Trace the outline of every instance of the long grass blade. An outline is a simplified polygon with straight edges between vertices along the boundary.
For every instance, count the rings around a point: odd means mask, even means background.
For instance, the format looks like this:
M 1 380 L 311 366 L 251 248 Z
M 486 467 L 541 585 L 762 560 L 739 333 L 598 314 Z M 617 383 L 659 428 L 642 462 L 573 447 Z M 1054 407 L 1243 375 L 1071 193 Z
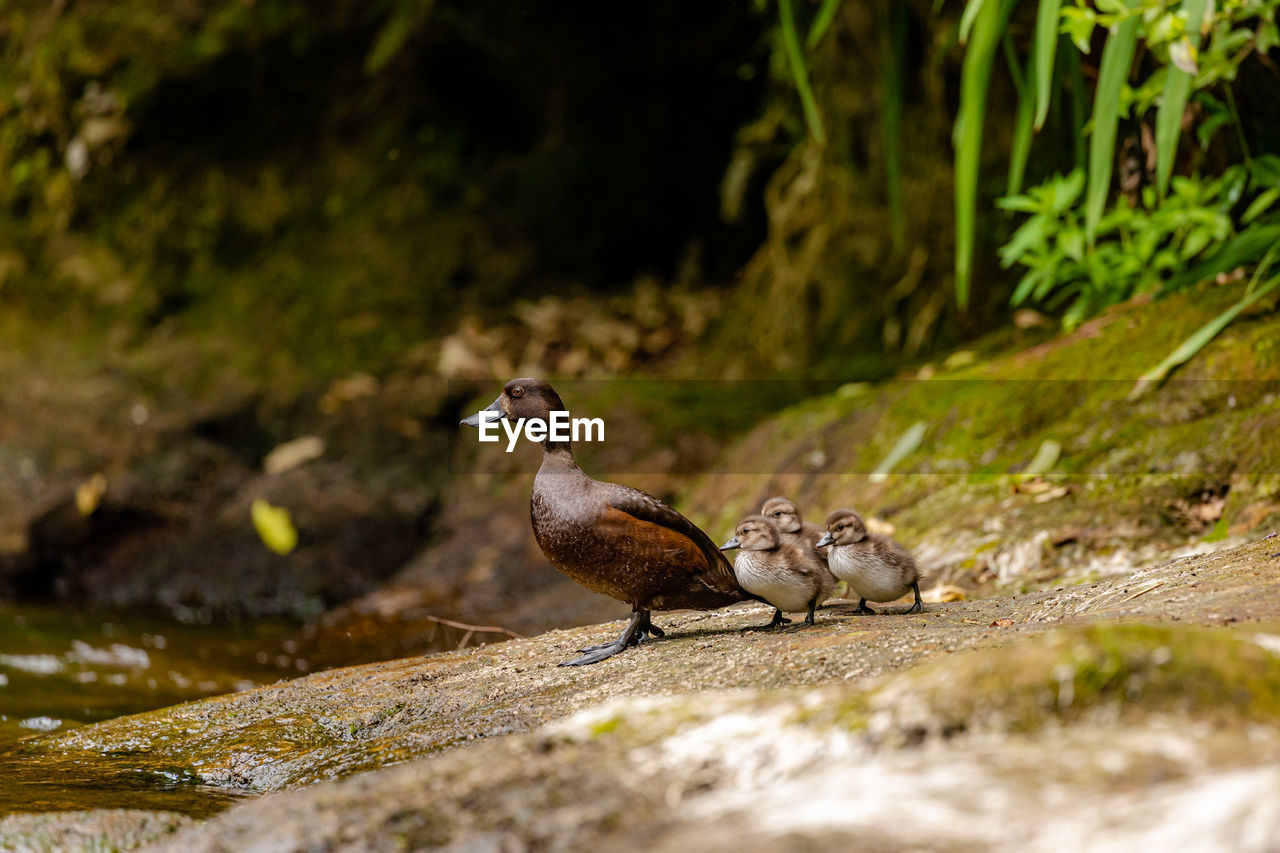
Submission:
M 1007 30 L 1002 40 L 1006 59 L 1018 98 L 1018 103 L 1011 149 L 1006 194 L 1015 195 L 1020 193 L 1032 141 L 1035 93 L 1029 86 L 1012 44 L 1012 40 Z M 1028 68 L 1034 67 L 1035 57 L 1034 53 L 1028 60 Z
M 821 145 L 825 145 L 826 138 L 820 113 L 809 83 L 808 74 L 796 31 L 791 0 L 778 0 L 780 23 L 784 47 L 801 102 L 806 122 L 813 137 Z
M 806 38 L 806 47 L 811 50 L 819 43 L 828 30 L 840 5 L 841 0 L 824 0 L 812 23 Z
M 1061 0 L 1040 0 L 1037 11 L 1037 21 L 1034 35 L 1033 50 L 1035 78 L 1035 115 L 1034 127 L 1038 132 L 1043 126 L 1047 116 L 1051 99 L 1053 76 L 1058 39 L 1059 15 Z
M 1140 377 L 1128 395 L 1128 400 L 1136 400 L 1148 391 L 1157 386 L 1175 369 L 1193 357 L 1241 313 L 1259 299 L 1280 285 L 1280 275 L 1276 275 L 1261 286 L 1246 294 L 1236 303 L 1191 335 L 1157 366 Z
M 1067 76 L 1071 90 L 1072 139 L 1074 148 L 1074 165 L 1082 170 L 1086 168 L 1086 155 L 1085 128 L 1088 105 L 1080 53 L 1069 43 L 1064 51 L 1067 67 Z
M 906 430 L 900 437 L 888 454 L 875 468 L 869 478 L 870 482 L 877 483 L 885 481 L 895 467 L 920 446 L 927 430 L 928 424 L 924 421 L 918 421 Z
M 905 41 L 905 9 L 901 3 L 893 0 L 879 0 L 877 12 L 881 58 L 880 75 L 882 87 L 882 110 L 881 119 L 892 242 L 895 251 L 900 251 L 905 244 L 905 214 L 903 201 L 901 155 L 901 126 Z
M 968 0 L 961 17 L 958 35 L 958 40 L 963 44 L 967 43 L 973 26 L 985 3 L 985 0 Z M 993 5 L 999 5 L 993 0 Z
M 1090 146 L 1085 211 L 1086 236 L 1090 245 L 1094 243 L 1098 226 L 1109 194 L 1118 124 L 1121 93 L 1132 64 L 1141 17 L 1137 15 L 1131 15 L 1111 27 L 1104 47 L 1094 99 L 1093 128 Z M 1127 5 L 1132 7 L 1137 0 L 1128 0 Z
M 1181 128 L 1182 119 L 1192 81 L 1192 75 L 1171 63 L 1167 70 L 1166 82 L 1156 121 L 1157 177 L 1158 195 L 1163 198 L 1168 189 Z M 1186 38 L 1193 49 L 1198 48 L 1201 36 L 1200 23 L 1203 19 L 1208 0 L 1184 0 L 1182 7 L 1186 14 L 1187 26 Z
M 994 56 L 1000 42 L 1000 35 L 1016 0 L 990 0 L 977 7 L 968 45 L 962 64 L 960 102 L 955 125 L 954 195 L 956 230 L 955 287 L 957 305 L 963 310 L 968 307 L 976 230 L 977 193 L 985 110 Z M 970 0 L 971 6 L 981 0 Z

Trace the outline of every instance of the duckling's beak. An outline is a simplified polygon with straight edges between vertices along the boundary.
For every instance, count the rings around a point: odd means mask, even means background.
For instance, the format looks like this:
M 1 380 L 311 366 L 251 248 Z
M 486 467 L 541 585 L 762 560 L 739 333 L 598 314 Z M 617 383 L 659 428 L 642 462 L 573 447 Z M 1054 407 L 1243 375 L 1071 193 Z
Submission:
M 815 547 L 821 547 L 833 544 L 833 539 L 831 533 L 827 531 L 817 543 Z
M 735 549 L 740 547 L 740 544 L 736 536 L 721 546 L 719 550 L 723 551 Z
M 498 412 L 497 418 L 490 417 L 488 420 L 495 420 L 505 417 L 500 405 L 501 397 L 499 397 L 486 408 L 460 421 L 460 425 L 465 425 L 474 427 L 478 427 L 483 419 L 482 416 L 484 412 Z

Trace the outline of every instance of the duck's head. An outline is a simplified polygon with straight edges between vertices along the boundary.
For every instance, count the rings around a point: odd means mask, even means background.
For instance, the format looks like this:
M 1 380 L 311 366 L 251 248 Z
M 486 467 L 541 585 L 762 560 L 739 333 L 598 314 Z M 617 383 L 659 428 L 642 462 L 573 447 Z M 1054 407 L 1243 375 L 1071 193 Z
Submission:
M 504 419 L 516 420 L 534 418 L 547 419 L 552 411 L 563 411 L 565 407 L 559 396 L 549 383 L 534 377 L 509 380 L 496 400 L 484 409 L 462 420 L 460 425 L 478 426 L 484 417 L 483 412 L 498 412 L 497 417 L 487 416 L 493 419 Z
M 834 512 L 829 516 L 826 522 L 827 533 L 816 543 L 818 547 L 829 545 L 849 545 L 865 540 L 868 535 L 863 519 L 854 511 L 846 509 L 841 509 Z
M 803 523 L 799 510 L 792 501 L 784 497 L 774 497 L 765 502 L 761 509 L 761 515 L 771 520 L 782 533 L 797 533 L 802 529 Z
M 740 548 L 746 551 L 760 551 L 773 550 L 780 545 L 780 534 L 775 524 L 769 518 L 759 515 L 745 517 L 737 526 L 733 537 L 719 549 L 728 550 Z

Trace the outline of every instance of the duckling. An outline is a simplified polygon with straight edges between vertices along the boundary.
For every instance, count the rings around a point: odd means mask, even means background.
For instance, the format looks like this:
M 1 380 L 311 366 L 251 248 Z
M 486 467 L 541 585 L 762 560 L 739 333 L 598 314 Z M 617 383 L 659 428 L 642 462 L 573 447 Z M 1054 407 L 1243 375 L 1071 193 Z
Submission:
M 920 613 L 923 609 L 916 561 L 905 548 L 889 538 L 868 532 L 862 518 L 855 512 L 843 508 L 832 513 L 826 521 L 826 534 L 817 544 L 830 547 L 829 558 L 830 569 L 836 577 L 847 582 L 850 589 L 860 596 L 858 612 L 872 615 L 876 612 L 867 606 L 867 601 L 892 601 L 914 590 L 915 602 L 906 613 Z
M 617 640 L 580 650 L 584 655 L 559 665 L 577 666 L 597 663 L 665 632 L 651 623 L 651 610 L 712 609 L 757 597 L 741 589 L 731 565 L 707 534 L 665 503 L 637 489 L 592 479 L 576 464 L 568 441 L 553 440 L 550 434 L 542 441 L 543 459 L 532 486 L 531 519 L 535 539 L 552 566 L 580 585 L 632 605 L 633 618 Z M 549 383 L 535 378 L 509 380 L 494 403 L 460 422 L 478 427 L 486 411 L 514 421 L 532 417 L 548 421 L 551 411 L 565 411 L 564 403 Z
M 825 565 L 829 562 L 828 547 L 817 548 L 817 544 L 826 531 L 817 525 L 803 520 L 795 503 L 784 497 L 775 497 L 766 501 L 761 508 L 760 514 L 772 520 L 781 534 L 785 543 L 810 546 Z
M 836 579 L 808 545 L 787 543 L 772 520 L 760 515 L 752 515 L 742 520 L 736 527 L 734 536 L 720 550 L 742 549 L 734 562 L 734 573 L 743 589 L 758 596 L 776 608 L 772 621 L 760 628 L 775 628 L 791 621 L 784 617 L 783 611 L 796 612 L 807 610 L 804 625 L 814 625 L 814 609 L 833 594 Z

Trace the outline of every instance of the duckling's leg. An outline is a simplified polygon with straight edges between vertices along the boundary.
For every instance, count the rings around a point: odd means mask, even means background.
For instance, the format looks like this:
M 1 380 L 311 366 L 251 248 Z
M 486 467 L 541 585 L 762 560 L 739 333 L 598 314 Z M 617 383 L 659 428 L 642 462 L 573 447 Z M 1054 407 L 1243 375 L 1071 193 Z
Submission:
M 790 624 L 791 620 L 785 617 L 780 609 L 776 608 L 771 622 L 761 626 L 752 626 L 742 629 L 744 631 L 767 630 L 774 629 L 784 625 Z
M 918 580 L 917 580 L 912 583 L 915 597 L 914 603 L 907 613 L 921 613 L 923 610 L 923 604 L 919 587 Z
M 616 641 L 595 646 L 580 650 L 586 652 L 582 657 L 569 661 L 560 663 L 559 666 L 579 666 L 597 663 L 623 651 L 629 646 L 641 643 L 653 631 L 648 610 L 636 610 L 631 621 Z
M 793 626 L 787 631 L 795 631 L 805 627 L 809 627 L 815 625 L 815 611 L 817 604 L 816 598 L 809 603 L 807 615 L 801 624 L 797 626 Z
M 860 598 L 857 613 L 868 615 L 875 615 L 876 611 L 867 606 L 865 598 Z

